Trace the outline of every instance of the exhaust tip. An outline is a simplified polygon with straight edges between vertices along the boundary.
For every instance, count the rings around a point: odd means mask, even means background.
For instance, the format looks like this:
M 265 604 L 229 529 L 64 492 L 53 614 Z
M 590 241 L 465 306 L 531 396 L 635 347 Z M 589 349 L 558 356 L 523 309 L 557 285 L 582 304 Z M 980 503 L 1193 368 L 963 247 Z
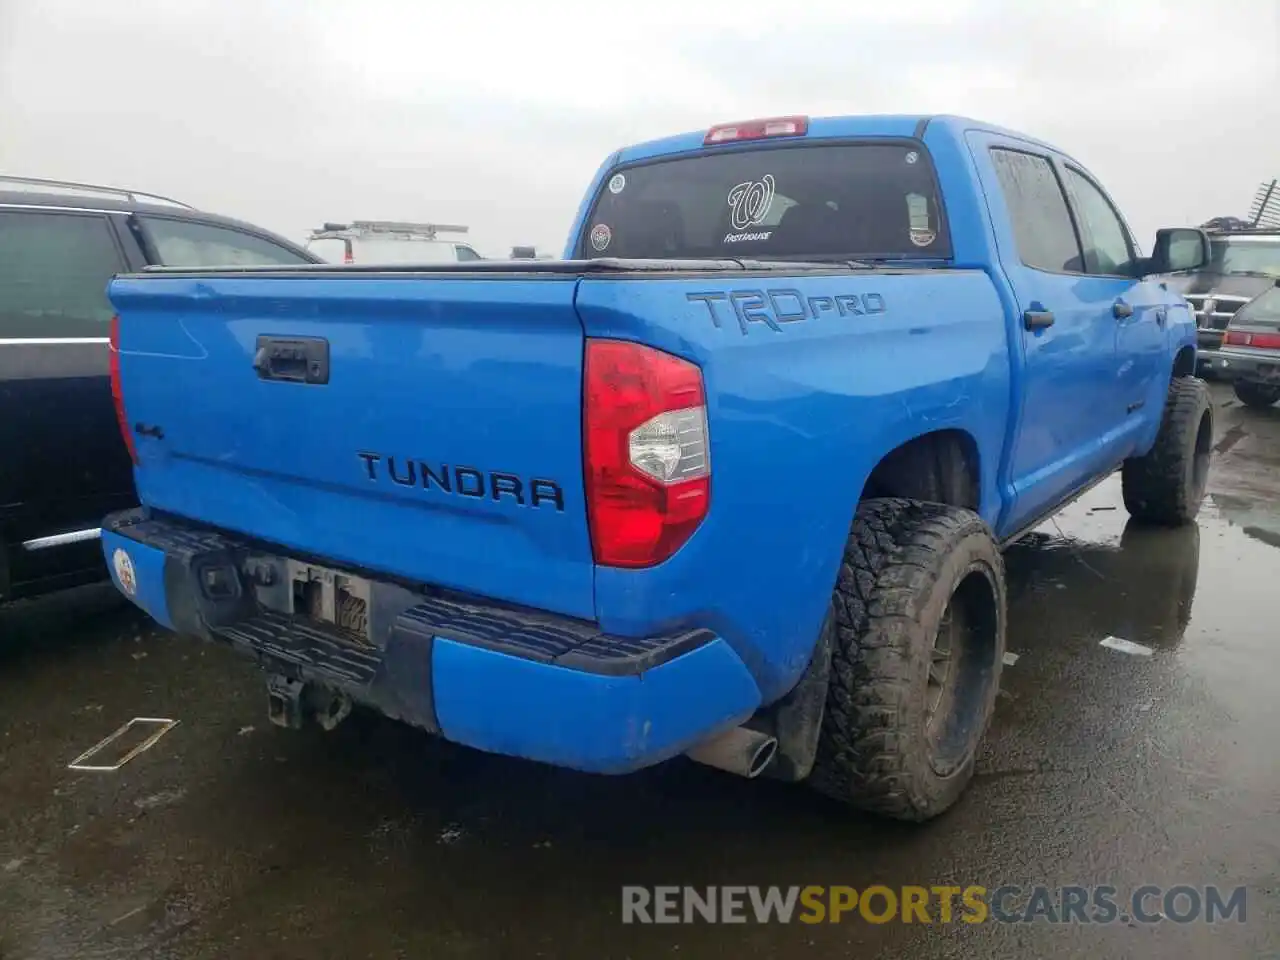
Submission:
M 761 744 L 755 752 L 748 767 L 747 778 L 753 779 L 760 775 L 772 762 L 777 752 L 777 739 L 770 737 Z
M 777 752 L 777 741 L 774 737 L 746 727 L 740 726 L 703 742 L 686 752 L 686 756 L 696 762 L 749 779 L 757 778 L 772 762 Z

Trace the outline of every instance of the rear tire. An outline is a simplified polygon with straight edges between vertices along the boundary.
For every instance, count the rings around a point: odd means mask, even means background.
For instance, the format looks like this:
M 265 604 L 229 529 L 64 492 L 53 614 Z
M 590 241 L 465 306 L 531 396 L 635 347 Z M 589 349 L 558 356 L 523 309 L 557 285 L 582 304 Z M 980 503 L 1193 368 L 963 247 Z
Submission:
M 1210 394 L 1204 381 L 1191 377 L 1179 377 L 1171 381 L 1160 428 L 1155 444 L 1145 456 L 1125 460 L 1122 469 L 1122 489 L 1124 504 L 1132 517 L 1142 522 L 1170 526 L 1191 522 L 1198 513 L 1206 490 L 1213 442 L 1213 415 Z
M 1238 399 L 1247 406 L 1257 409 L 1267 409 L 1280 400 L 1280 386 L 1236 381 L 1233 386 L 1234 391 Z
M 835 633 L 826 708 L 810 783 L 819 791 L 853 807 L 908 821 L 927 821 L 954 805 L 972 778 L 977 750 L 994 708 L 1005 647 L 1006 599 L 1002 558 L 987 526 L 976 514 L 963 509 L 902 499 L 873 499 L 858 506 L 834 594 Z

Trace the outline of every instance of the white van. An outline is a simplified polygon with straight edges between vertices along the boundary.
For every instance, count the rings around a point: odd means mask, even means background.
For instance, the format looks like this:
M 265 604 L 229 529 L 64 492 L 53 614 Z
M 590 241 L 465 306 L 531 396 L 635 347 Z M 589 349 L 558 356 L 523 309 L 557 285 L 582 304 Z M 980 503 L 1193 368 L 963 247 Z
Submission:
M 325 223 L 322 228 L 312 231 L 306 248 L 329 262 L 368 265 L 462 263 L 485 259 L 468 243 L 439 239 L 439 233 L 468 233 L 467 226 L 387 221 L 354 221 L 350 223 Z

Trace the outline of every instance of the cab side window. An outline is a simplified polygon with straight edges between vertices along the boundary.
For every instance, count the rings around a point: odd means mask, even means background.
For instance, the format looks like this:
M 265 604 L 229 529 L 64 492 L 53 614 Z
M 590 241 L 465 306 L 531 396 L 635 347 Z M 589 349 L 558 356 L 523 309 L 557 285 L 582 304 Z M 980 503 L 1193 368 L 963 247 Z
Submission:
M 21 210 L 0 210 L 0 339 L 95 339 L 108 337 L 112 308 L 105 292 L 111 277 L 126 268 L 106 215 Z
M 236 266 L 260 266 L 305 264 L 312 262 L 291 250 L 269 240 L 233 229 L 206 224 L 165 218 L 143 217 L 140 221 L 161 265 L 194 269 Z
M 1083 262 L 1080 247 L 1062 186 L 1049 160 L 1041 156 L 1011 149 L 992 148 L 990 154 L 1009 213 L 1020 260 L 1026 267 L 1056 273 L 1080 272 Z
M 1128 232 L 1109 200 L 1093 182 L 1071 167 L 1066 167 L 1065 180 L 1070 199 L 1078 219 L 1083 242 L 1084 272 L 1089 274 L 1115 276 L 1133 276 L 1135 263 L 1135 250 Z

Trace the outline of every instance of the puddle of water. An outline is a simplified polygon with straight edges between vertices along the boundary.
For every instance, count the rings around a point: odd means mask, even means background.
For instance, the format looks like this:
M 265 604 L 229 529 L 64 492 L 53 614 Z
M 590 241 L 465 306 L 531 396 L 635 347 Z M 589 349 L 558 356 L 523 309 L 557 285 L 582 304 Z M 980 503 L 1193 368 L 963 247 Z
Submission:
M 1280 667 L 1280 644 L 1276 643 L 1275 598 L 1280 578 L 1280 476 L 1272 480 L 1278 496 L 1264 500 L 1235 493 L 1216 492 L 1206 500 L 1196 524 L 1174 529 L 1148 528 L 1132 523 L 1125 512 L 1096 509 L 1120 501 L 1119 478 L 1115 476 L 1007 552 L 1011 609 L 1010 645 L 1033 655 L 1036 665 L 1003 684 L 1015 695 L 1029 696 L 1028 684 L 1043 696 L 1044 671 L 1071 671 L 1074 683 L 1096 682 L 1088 658 L 1106 654 L 1111 669 L 1156 671 L 1149 676 L 1188 687 L 1213 717 L 1280 729 L 1280 709 L 1273 695 L 1273 675 Z M 1119 657 L 1096 648 L 1114 638 L 1151 650 L 1152 657 Z M 1204 716 L 1168 717 L 1168 723 L 1202 724 Z M 1237 474 L 1225 468 L 1218 481 L 1230 486 Z

